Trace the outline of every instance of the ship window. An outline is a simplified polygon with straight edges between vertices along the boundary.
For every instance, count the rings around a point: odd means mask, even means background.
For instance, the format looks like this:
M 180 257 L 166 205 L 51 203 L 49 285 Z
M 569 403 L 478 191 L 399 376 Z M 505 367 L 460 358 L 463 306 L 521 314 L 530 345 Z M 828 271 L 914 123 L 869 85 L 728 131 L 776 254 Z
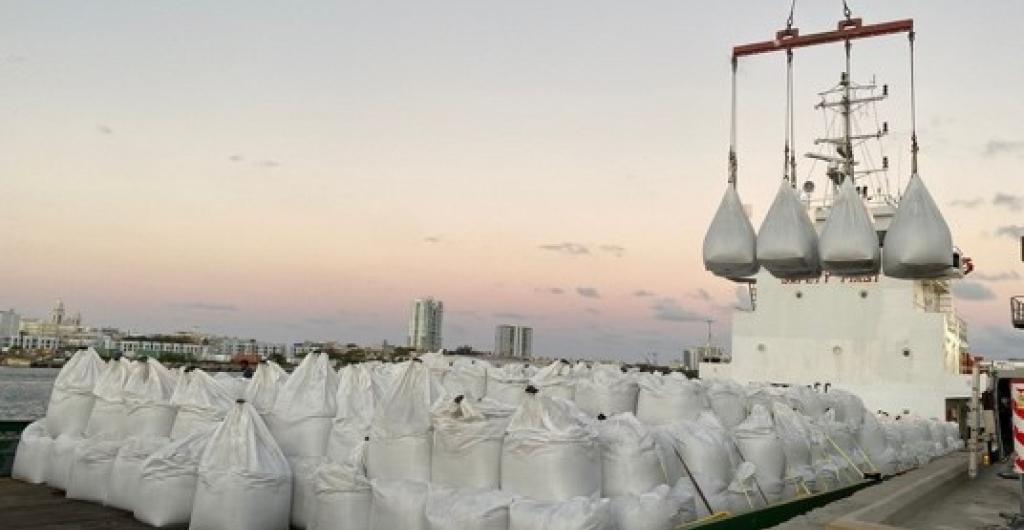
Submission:
M 757 349 L 759 352 L 763 352 L 767 349 L 766 348 L 765 344 L 761 343 L 757 345 Z
M 867 298 L 868 296 L 868 291 L 866 290 L 861 290 L 860 293 L 860 297 L 863 298 Z
M 905 357 L 909 357 L 911 354 L 911 350 L 908 348 L 904 348 L 902 351 L 903 356 Z
M 833 347 L 832 352 L 837 355 L 842 353 L 842 347 L 838 346 L 834 346 L 836 347 Z
M 798 298 L 799 299 L 803 297 L 803 295 L 802 291 L 797 291 L 795 294 L 796 298 Z

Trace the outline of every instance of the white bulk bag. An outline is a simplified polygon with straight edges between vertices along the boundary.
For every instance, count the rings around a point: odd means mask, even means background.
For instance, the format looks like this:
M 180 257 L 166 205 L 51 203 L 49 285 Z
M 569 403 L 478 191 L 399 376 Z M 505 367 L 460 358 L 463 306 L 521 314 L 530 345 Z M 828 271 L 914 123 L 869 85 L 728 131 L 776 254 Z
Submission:
M 30 424 L 22 431 L 16 451 L 11 474 L 12 478 L 35 484 L 45 483 L 47 467 L 52 457 L 54 441 L 46 431 L 45 420 L 39 420 Z
M 792 483 L 791 496 L 800 493 L 806 493 L 815 487 L 814 483 L 815 473 L 812 463 L 811 435 L 807 425 L 807 419 L 783 403 L 777 402 L 772 405 L 772 411 L 776 434 L 781 442 L 785 454 L 786 468 L 786 480 Z
M 542 392 L 552 397 L 556 397 L 572 401 L 575 394 L 575 379 L 573 375 L 573 368 L 571 364 L 564 360 L 561 360 L 553 362 L 540 370 L 530 378 L 530 383 Z
M 682 420 L 695 420 L 705 408 L 705 400 L 701 386 L 698 382 L 691 381 L 681 374 L 674 373 L 667 376 L 659 377 L 646 377 L 639 380 L 640 390 L 638 396 L 637 417 L 641 422 L 651 425 L 658 425 L 670 423 Z
M 756 255 L 757 237 L 740 200 L 735 185 L 729 184 L 703 241 L 703 258 L 705 269 L 718 276 L 730 278 L 749 276 L 758 272 L 759 268 Z
M 370 482 L 358 467 L 347 462 L 343 463 L 327 462 L 318 468 L 314 477 L 314 489 L 315 497 L 313 515 L 308 528 L 312 530 L 369 530 L 372 503 L 372 492 Z
M 933 452 L 933 457 L 939 457 L 947 453 L 944 423 L 934 418 L 928 420 L 930 440 L 932 444 Z
M 101 436 L 112 438 L 123 438 L 126 425 L 126 417 L 128 410 L 125 400 L 124 388 L 131 370 L 133 363 L 124 357 L 109 362 L 106 369 L 94 388 L 93 393 L 96 398 L 85 431 L 85 437 Z
M 895 474 L 898 461 L 897 449 L 889 445 L 884 431 L 877 417 L 871 413 L 865 413 L 863 417 L 862 425 L 858 432 L 857 440 L 860 447 L 866 454 L 873 468 L 886 475 Z
M 758 262 L 773 275 L 781 278 L 806 277 L 820 275 L 820 264 L 818 252 L 818 237 L 804 205 L 800 200 L 795 189 L 787 181 L 783 179 L 775 198 L 758 232 L 756 253 Z
M 578 379 L 576 385 L 575 401 L 581 410 L 593 417 L 602 414 L 609 416 L 627 412 L 635 414 L 639 389 L 636 379 L 633 375 L 623 373 L 618 367 L 600 366 L 590 371 L 587 377 Z
M 492 367 L 487 370 L 487 376 L 486 397 L 512 405 L 517 405 L 522 399 L 525 387 L 529 384 L 529 378 L 522 364 L 511 363 L 500 367 Z
M 953 265 L 953 247 L 951 233 L 938 207 L 925 187 L 919 175 L 913 174 L 910 180 L 884 238 L 882 261 L 885 275 L 896 278 L 911 279 L 940 277 L 948 273 Z
M 404 480 L 372 480 L 372 494 L 373 498 L 371 511 L 370 524 L 370 530 L 429 530 L 425 512 L 428 492 L 428 485 L 424 482 Z
M 852 275 L 875 274 L 881 269 L 881 251 L 878 238 L 871 217 L 850 178 L 846 178 L 840 185 L 827 219 L 819 237 L 819 250 L 823 269 L 836 275 Z
M 76 447 L 84 441 L 82 437 L 72 434 L 62 434 L 54 439 L 52 450 L 52 456 L 46 467 L 46 484 L 51 487 L 62 490 L 67 490 L 73 464 L 74 464 Z
M 602 495 L 609 498 L 625 495 L 639 495 L 647 492 L 659 485 L 666 484 L 667 479 L 656 444 L 648 429 L 631 414 L 627 412 L 599 421 L 597 425 L 602 457 Z
M 179 378 L 171 398 L 171 404 L 177 407 L 177 413 L 175 417 L 170 436 L 172 440 L 181 439 L 194 432 L 204 431 L 209 427 L 217 425 L 234 402 L 228 389 L 202 370 L 194 369 L 186 372 Z
M 128 413 L 124 425 L 124 435 L 129 436 L 165 438 L 169 437 L 176 413 L 176 408 L 169 402 L 174 390 L 174 380 L 169 371 L 155 359 L 144 359 L 132 365 L 124 389 L 124 398 Z
M 770 502 L 776 502 L 780 499 L 784 485 L 786 466 L 784 447 L 776 434 L 773 420 L 768 411 L 760 405 L 754 405 L 747 419 L 733 429 L 733 436 L 740 453 L 744 460 L 755 465 L 755 477 L 759 486 Z
M 671 450 L 676 460 L 683 459 L 693 478 L 705 494 L 710 496 L 724 492 L 732 480 L 734 465 L 730 448 L 731 444 L 723 428 L 711 412 L 704 412 L 695 420 L 685 420 L 661 426 L 659 430 L 661 438 L 670 446 L 665 448 Z M 720 511 L 721 507 L 713 505 L 713 509 Z M 670 476 L 670 480 L 678 480 L 678 477 Z
M 46 429 L 50 436 L 55 438 L 63 434 L 83 436 L 95 399 L 92 390 L 107 366 L 94 349 L 90 348 L 75 353 L 72 358 L 65 363 L 55 379 L 46 414 Z
M 431 464 L 431 483 L 464 488 L 497 489 L 500 485 L 500 472 L 503 438 L 513 410 L 492 407 L 490 416 L 478 410 L 470 400 L 461 396 L 439 402 L 433 412 L 434 435 Z
M 336 398 L 337 410 L 328 439 L 325 457 L 336 462 L 346 461 L 355 447 L 360 444 L 368 437 L 371 422 L 377 405 L 374 400 L 372 378 L 370 368 L 367 363 L 347 365 L 339 370 L 339 384 Z
M 287 373 L 276 363 L 272 361 L 261 361 L 254 372 L 253 377 L 248 380 L 245 391 L 245 398 L 261 415 L 270 413 L 275 403 L 279 390 L 285 383 L 287 379 Z
M 594 499 L 583 497 L 578 497 L 560 502 L 549 502 L 526 499 L 518 499 L 512 503 L 509 511 L 510 519 L 509 530 L 616 530 L 609 499 Z
M 625 495 L 611 499 L 611 513 L 617 530 L 673 530 L 685 523 L 692 521 L 696 518 L 696 509 L 694 496 L 691 492 L 692 486 L 686 477 L 678 481 L 674 488 L 664 483 L 645 493 Z
M 445 375 L 443 381 L 443 387 L 450 395 L 464 395 L 473 400 L 477 400 L 485 397 L 486 391 L 488 362 L 473 360 L 460 360 L 455 362 L 451 368 Z
M 98 503 L 105 503 L 110 476 L 113 465 L 122 441 L 117 439 L 98 437 L 83 440 L 75 449 L 74 458 L 66 492 L 67 498 L 90 501 Z
M 239 399 L 244 399 L 245 391 L 248 385 L 248 380 L 240 375 L 236 375 L 232 373 L 222 371 L 218 371 L 212 377 L 227 390 L 232 400 Z
M 307 528 L 313 519 L 315 506 L 315 473 L 322 463 L 323 457 L 286 457 L 292 473 L 292 497 L 290 515 L 291 526 L 297 528 Z
M 600 446 L 593 428 L 582 422 L 580 413 L 572 402 L 550 397 L 531 388 L 511 419 L 502 449 L 501 470 L 501 489 L 514 494 L 547 501 L 562 501 L 578 496 L 599 496 L 602 487 Z
M 155 452 L 171 442 L 168 437 L 140 437 L 126 439 L 119 449 L 116 456 L 110 474 L 105 505 L 132 512 L 135 508 L 141 483 L 142 465 L 145 460 Z
M 189 530 L 278 530 L 288 527 L 292 479 L 287 460 L 259 415 L 252 406 L 241 400 L 228 413 L 213 433 L 203 452 L 198 468 L 198 480 Z
M 854 432 L 860 429 L 864 416 L 868 414 L 862 400 L 856 395 L 849 392 L 837 389 L 832 389 L 828 394 L 833 400 L 835 404 L 836 420 L 844 423 Z
M 825 413 L 826 407 L 822 399 L 822 394 L 809 387 L 799 385 L 795 385 L 788 388 L 785 395 L 791 402 L 795 404 L 802 414 L 812 419 L 816 419 Z
M 215 426 L 207 426 L 160 448 L 143 461 L 140 472 L 139 489 L 136 496 L 133 510 L 135 518 L 151 526 L 162 527 L 188 524 L 191 517 L 197 485 L 199 461 L 215 430 Z
M 747 406 L 748 402 L 744 388 L 730 380 L 712 380 L 706 386 L 706 390 L 711 409 L 726 428 L 731 428 L 743 422 L 747 416 Z
M 430 484 L 425 511 L 430 530 L 509 530 L 509 507 L 513 501 L 513 496 L 505 492 L 494 490 L 473 490 L 449 488 Z
M 387 398 L 378 411 L 372 423 L 367 458 L 367 474 L 372 479 L 400 480 L 405 479 L 426 482 L 430 480 L 431 436 L 430 398 L 431 388 L 429 370 L 422 362 L 411 362 L 406 364 L 400 377 L 393 385 Z
M 311 353 L 304 359 L 279 390 L 277 399 L 271 413 L 266 416 L 267 424 L 285 455 L 295 457 L 323 456 L 326 452 L 327 441 L 337 409 L 338 376 L 331 366 L 329 357 L 325 354 Z

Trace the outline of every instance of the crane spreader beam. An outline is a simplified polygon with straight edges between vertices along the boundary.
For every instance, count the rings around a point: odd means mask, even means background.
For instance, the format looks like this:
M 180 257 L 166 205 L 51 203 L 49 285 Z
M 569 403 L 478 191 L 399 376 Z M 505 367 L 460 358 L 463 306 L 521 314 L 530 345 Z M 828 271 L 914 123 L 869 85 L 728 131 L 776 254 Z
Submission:
M 789 50 L 796 48 L 836 42 L 842 42 L 851 40 L 913 31 L 913 19 L 906 19 L 868 25 L 863 25 L 861 18 L 854 18 L 840 21 L 836 30 L 800 36 L 798 28 L 791 28 L 778 31 L 774 40 L 735 46 L 732 55 L 733 59 L 745 56 Z

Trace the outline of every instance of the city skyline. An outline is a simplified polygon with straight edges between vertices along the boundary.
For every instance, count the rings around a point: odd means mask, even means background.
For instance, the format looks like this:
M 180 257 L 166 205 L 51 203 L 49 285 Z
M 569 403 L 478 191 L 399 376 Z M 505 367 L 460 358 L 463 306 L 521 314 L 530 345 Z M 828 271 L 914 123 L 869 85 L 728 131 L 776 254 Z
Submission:
M 357 343 L 405 342 L 408 301 L 427 291 L 446 303 L 445 343 L 488 346 L 497 324 L 529 324 L 537 330 L 536 353 L 638 361 L 652 351 L 666 358 L 704 340 L 707 318 L 713 319 L 716 342 L 728 347 L 731 309 L 743 302 L 735 285 L 703 271 L 699 245 L 725 185 L 729 98 L 728 52 L 733 44 L 770 38 L 784 24 L 789 1 L 700 5 L 658 0 L 641 6 L 605 0 L 487 5 L 460 0 L 430 6 L 384 0 L 370 4 L 311 2 L 301 6 L 229 1 L 212 6 L 127 4 L 100 10 L 77 2 L 14 3 L 5 11 L 8 31 L 0 32 L 0 113 L 5 123 L 0 161 L 5 188 L 1 307 L 44 315 L 55 297 L 75 301 L 93 321 L 163 332 L 194 328 L 270 341 L 345 337 Z M 914 17 L 918 33 L 917 93 L 922 176 L 977 271 L 954 290 L 976 353 L 1005 358 L 1024 351 L 1024 336 L 1009 329 L 1008 297 L 1024 292 L 1018 244 L 1024 201 L 1018 178 L 1024 147 L 1018 119 L 1024 103 L 1005 94 L 1024 83 L 1024 72 L 1002 64 L 1024 44 L 1015 24 L 1024 17 L 1024 4 L 863 0 L 851 6 L 868 21 Z M 739 80 L 740 189 L 758 227 L 777 185 L 782 143 L 783 62 L 766 58 L 743 64 Z M 854 45 L 853 77 L 889 83 L 893 97 L 880 111 L 894 132 L 887 146 L 896 183 L 906 183 L 908 140 L 905 38 Z M 836 83 L 842 47 L 796 53 L 797 148 L 803 153 L 817 129 L 814 92 Z M 841 11 L 835 4 L 798 5 L 795 22 L 804 33 L 833 27 Z M 950 64 L 970 65 L 952 74 Z M 801 160 L 801 178 L 812 165 Z M 197 38 L 182 39 L 182 26 Z

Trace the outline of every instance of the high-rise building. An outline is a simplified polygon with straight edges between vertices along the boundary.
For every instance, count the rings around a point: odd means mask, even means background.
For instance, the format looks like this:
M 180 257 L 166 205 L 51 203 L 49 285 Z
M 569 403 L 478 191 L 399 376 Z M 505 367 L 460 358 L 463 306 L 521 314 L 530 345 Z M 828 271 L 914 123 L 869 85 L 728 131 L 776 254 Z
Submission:
M 532 328 L 530 327 L 511 325 L 500 325 L 496 327 L 495 336 L 495 344 L 494 355 L 502 357 L 530 358 L 532 355 Z
M 21 318 L 19 314 L 12 309 L 5 311 L 0 311 L 0 339 L 17 336 L 20 329 Z
M 430 297 L 414 300 L 409 323 L 408 346 L 419 352 L 436 351 L 442 349 L 442 335 L 443 303 Z

